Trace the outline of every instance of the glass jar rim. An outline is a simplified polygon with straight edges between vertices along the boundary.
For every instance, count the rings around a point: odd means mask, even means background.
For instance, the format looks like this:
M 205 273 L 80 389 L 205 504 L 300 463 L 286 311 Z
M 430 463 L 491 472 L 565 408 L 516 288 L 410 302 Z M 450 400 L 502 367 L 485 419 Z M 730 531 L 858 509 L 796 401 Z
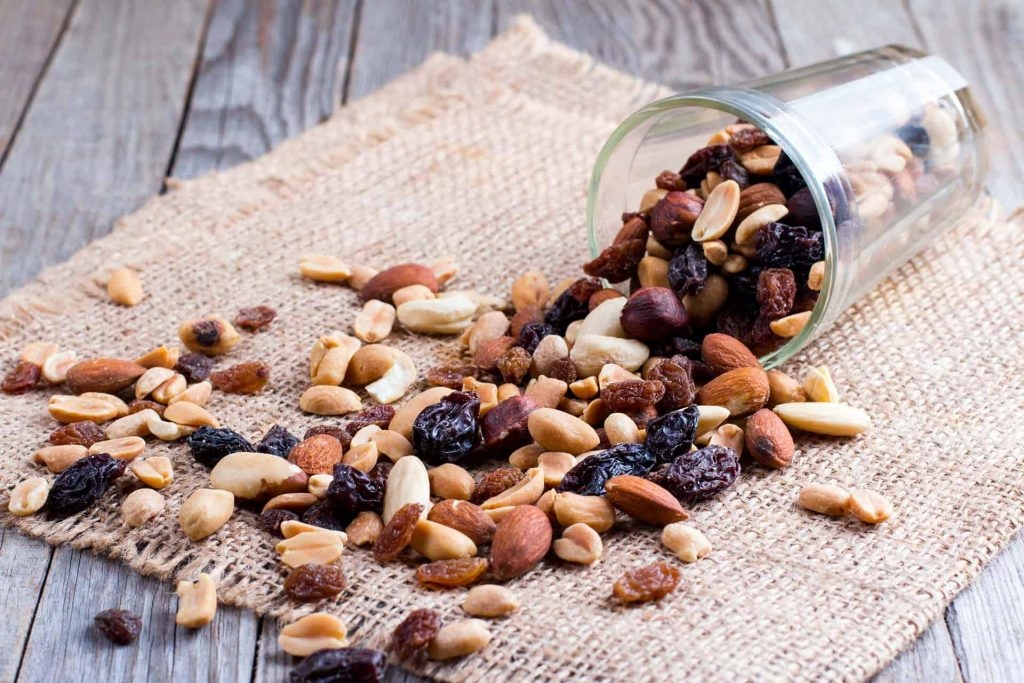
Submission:
M 793 357 L 814 336 L 824 320 L 828 301 L 836 287 L 837 215 L 857 219 L 856 208 L 846 200 L 853 194 L 838 157 L 829 145 L 817 137 L 798 115 L 778 99 L 757 90 L 739 86 L 706 88 L 691 93 L 669 96 L 646 105 L 623 121 L 613 132 L 599 153 L 588 188 L 587 220 L 589 245 L 592 256 L 596 257 L 604 247 L 599 242 L 599 228 L 597 221 L 597 198 L 604 169 L 621 142 L 638 127 L 659 116 L 685 108 L 709 109 L 734 116 L 757 127 L 769 135 L 793 163 L 808 187 L 818 213 L 824 236 L 825 274 L 818 300 L 809 319 L 800 332 L 778 348 L 760 359 L 765 368 L 776 367 Z M 826 182 L 841 183 L 842 192 L 832 194 L 832 199 L 842 206 L 833 206 Z

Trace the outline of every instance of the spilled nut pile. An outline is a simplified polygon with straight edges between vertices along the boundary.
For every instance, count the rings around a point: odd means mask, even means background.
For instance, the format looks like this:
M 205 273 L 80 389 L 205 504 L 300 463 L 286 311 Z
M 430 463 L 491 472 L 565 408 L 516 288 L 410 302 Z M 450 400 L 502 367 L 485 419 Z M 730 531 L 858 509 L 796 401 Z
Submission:
M 177 331 L 187 353 L 162 345 L 136 359 L 83 359 L 50 343 L 31 343 L 3 382 L 3 392 L 23 393 L 42 383 L 68 389 L 49 398 L 48 411 L 60 425 L 31 458 L 57 477 L 30 477 L 12 490 L 8 508 L 14 514 L 72 515 L 92 507 L 122 477 L 124 524 L 138 528 L 164 513 L 162 490 L 174 481 L 171 459 L 145 456 L 146 438 L 185 440 L 191 458 L 209 468 L 209 485 L 192 491 L 176 513 L 183 534 L 196 544 L 217 533 L 241 508 L 259 512 L 245 517 L 279 539 L 274 548 L 286 576 L 281 589 L 292 602 L 314 603 L 337 597 L 348 589 L 341 561 L 347 548 L 362 549 L 383 564 L 418 557 L 412 576 L 423 585 L 455 589 L 468 618 L 444 624 L 435 610 L 415 609 L 392 631 L 389 651 L 398 661 L 445 660 L 476 653 L 492 640 L 485 620 L 506 617 L 520 608 L 514 592 L 502 585 L 544 563 L 591 566 L 604 556 L 603 536 L 616 526 L 658 528 L 664 551 L 654 562 L 629 569 L 607 588 L 614 604 L 657 601 L 683 586 L 684 566 L 710 554 L 713 543 L 688 521 L 688 508 L 724 493 L 739 479 L 742 465 L 774 469 L 791 466 L 797 453 L 794 432 L 850 438 L 870 428 L 869 416 L 844 402 L 825 365 L 799 378 L 762 368 L 755 354 L 796 333 L 822 283 L 820 242 L 779 223 L 796 193 L 759 179 L 783 172 L 760 131 L 733 125 L 715 139 L 734 156 L 700 150 L 679 173 L 663 172 L 639 213 L 627 215 L 616 242 L 583 269 L 590 276 L 551 286 L 541 273 L 526 272 L 514 280 L 508 301 L 468 291 L 445 291 L 457 271 L 451 262 L 399 265 L 378 272 L 325 255 L 306 256 L 298 266 L 305 278 L 357 289 L 362 304 L 350 331 L 326 330 L 311 342 L 309 386 L 296 399 L 303 412 L 321 416 L 348 416 L 343 424 L 314 424 L 300 438 L 276 424 L 251 441 L 243 425 L 223 426 L 205 406 L 216 391 L 255 395 L 268 384 L 271 368 L 255 360 L 213 371 L 215 358 L 231 352 L 244 331 L 257 332 L 276 318 L 270 307 L 243 308 L 233 324 L 215 315 L 186 321 Z M 360 680 L 378 680 L 388 663 L 385 653 L 348 646 L 346 626 L 336 615 L 316 611 L 282 628 L 281 649 L 303 660 L 292 673 L 293 682 L 361 674 Z M 814 483 L 801 490 L 796 503 L 806 510 L 877 525 L 891 515 L 890 502 L 874 491 Z M 418 334 L 459 335 L 465 362 L 423 370 L 389 340 L 398 327 Z M 215 577 L 204 574 L 178 584 L 177 624 L 196 629 L 214 620 L 217 604 Z M 97 625 L 115 643 L 133 642 L 142 626 L 137 616 L 108 609 L 95 617 Z M 128 306 L 145 299 L 138 275 L 121 273 L 107 286 L 112 302 Z M 627 296 L 598 280 L 640 285 Z

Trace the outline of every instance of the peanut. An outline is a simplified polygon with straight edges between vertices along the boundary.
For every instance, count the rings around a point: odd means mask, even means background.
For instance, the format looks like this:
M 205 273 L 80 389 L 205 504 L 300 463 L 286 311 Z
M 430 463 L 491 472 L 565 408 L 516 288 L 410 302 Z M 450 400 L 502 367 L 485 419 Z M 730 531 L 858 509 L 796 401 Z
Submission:
M 135 383 L 135 395 L 136 399 L 144 399 L 162 384 L 175 375 L 174 369 L 157 366 L 148 369 Z
M 502 586 L 489 584 L 476 586 L 469 590 L 463 602 L 463 609 L 472 616 L 493 618 L 507 616 L 519 608 L 520 602 L 510 590 Z
M 169 369 L 173 369 L 179 360 L 180 354 L 180 350 L 177 346 L 169 347 L 165 345 L 161 345 L 137 358 L 134 362 L 147 368 L 158 367 L 163 367 Z
M 55 419 L 63 424 L 80 421 L 92 421 L 100 424 L 116 418 L 119 412 L 117 407 L 108 401 L 80 396 L 64 395 L 55 395 L 50 397 L 48 404 L 48 412 Z
M 387 303 L 372 298 L 364 304 L 363 308 L 356 317 L 353 326 L 354 335 L 365 343 L 375 343 L 387 338 L 391 333 L 396 317 L 396 311 L 395 307 Z
M 567 472 L 573 468 L 577 461 L 575 457 L 569 453 L 559 452 L 545 452 L 538 457 L 538 464 L 543 473 L 544 484 L 548 487 L 554 487 L 559 485 Z
M 300 398 L 300 407 L 303 411 L 320 415 L 341 415 L 361 410 L 363 406 L 360 398 L 354 391 L 340 386 L 324 385 L 316 385 L 305 390 Z
M 598 561 L 603 553 L 603 543 L 596 530 L 584 523 L 578 522 L 568 526 L 563 532 L 562 537 L 554 541 L 553 548 L 556 555 L 564 561 L 576 564 L 591 565 Z
M 800 492 L 797 501 L 800 506 L 810 511 L 833 516 L 843 516 L 847 514 L 851 497 L 850 492 L 842 487 L 824 484 L 810 484 L 803 487 Z
M 514 309 L 520 311 L 532 307 L 542 308 L 549 297 L 550 291 L 549 283 L 543 274 L 535 271 L 527 271 L 518 277 L 512 284 L 510 297 Z
M 134 270 L 122 267 L 112 271 L 106 286 L 108 296 L 114 302 L 129 307 L 134 306 L 142 300 L 144 293 L 141 280 Z
M 201 572 L 195 582 L 179 581 L 176 590 L 179 601 L 175 620 L 177 624 L 189 628 L 199 628 L 208 624 L 213 620 L 217 610 L 216 584 L 210 575 Z
M 334 649 L 346 647 L 348 643 L 346 627 L 338 617 L 322 612 L 318 612 L 304 616 L 282 628 L 278 638 L 279 646 L 288 654 L 298 657 L 304 657 L 322 649 Z
M 409 301 L 429 299 L 436 298 L 436 294 L 427 286 L 420 284 L 411 284 L 396 290 L 392 297 L 395 307 L 399 306 Z
M 575 455 L 594 448 L 601 442 L 595 429 L 582 420 L 552 408 L 540 408 L 530 413 L 527 424 L 529 432 L 536 442 L 549 451 L 566 452 Z
M 299 269 L 302 276 L 320 282 L 345 282 L 352 275 L 352 271 L 340 258 L 328 255 L 316 254 L 302 256 L 299 263 Z
M 38 449 L 32 456 L 33 462 L 44 465 L 48 470 L 56 474 L 61 473 L 77 461 L 87 456 L 89 452 L 85 446 L 74 444 L 66 444 L 68 445 L 49 446 Z
M 326 385 L 339 386 L 345 377 L 349 365 L 354 355 L 361 347 L 360 341 L 341 332 L 336 331 L 327 335 L 319 337 L 312 347 L 310 354 L 310 377 L 313 385 Z
M 64 383 L 68 370 L 78 361 L 76 352 L 68 350 L 54 353 L 47 357 L 42 366 L 42 375 L 43 379 L 52 384 Z
M 455 463 L 446 463 L 428 470 L 428 477 L 431 493 L 441 499 L 470 500 L 475 486 L 475 481 L 472 475 L 465 469 Z
M 641 443 L 640 432 L 633 419 L 623 413 L 613 413 L 604 420 L 604 427 L 609 441 L 612 445 L 634 443 Z
M 133 462 L 130 467 L 133 474 L 146 485 L 154 489 L 163 489 L 173 481 L 173 469 L 170 459 L 164 456 L 156 456 Z
M 50 486 L 48 481 L 42 477 L 31 477 L 18 483 L 11 492 L 8 507 L 9 512 L 16 516 L 28 516 L 38 511 L 45 505 L 48 495 Z
M 602 366 L 608 363 L 615 363 L 630 371 L 638 370 L 651 354 L 648 347 L 640 341 L 596 334 L 585 334 L 581 332 L 570 352 L 570 357 L 575 364 L 579 374 L 582 378 L 598 374 Z M 601 305 L 604 306 L 615 301 L 613 300 Z
M 457 295 L 442 298 L 407 301 L 397 308 L 397 319 L 407 328 L 412 331 L 425 334 L 456 334 L 467 328 L 472 322 L 472 317 L 476 311 L 477 305 L 469 296 Z
M 450 624 L 442 627 L 431 641 L 428 647 L 429 657 L 434 660 L 445 660 L 463 656 L 474 653 L 484 648 L 493 637 L 482 620 L 471 619 Z
M 122 502 L 121 509 L 124 525 L 134 528 L 144 524 L 161 513 L 165 507 L 165 498 L 155 490 L 147 488 L 140 488 L 127 495 Z
M 467 536 L 459 531 L 444 525 L 421 518 L 417 523 L 409 545 L 422 555 L 432 561 L 470 557 L 475 556 L 477 552 L 476 544 Z
M 710 553 L 712 549 L 711 544 L 706 537 L 699 529 L 681 522 L 676 522 L 666 525 L 663 529 L 661 537 L 662 543 L 683 562 L 690 563 L 694 562 Z
M 865 489 L 855 489 L 850 492 L 848 504 L 848 511 L 861 522 L 872 524 L 876 524 L 886 521 L 892 514 L 892 505 L 887 499 L 877 492 Z
M 615 524 L 615 510 L 611 503 L 601 496 L 581 495 L 569 492 L 561 492 L 556 494 L 554 502 L 554 512 L 559 524 L 565 527 L 578 523 L 583 523 L 600 534 L 608 530 Z
M 803 385 L 804 392 L 811 401 L 820 402 L 838 402 L 839 398 L 837 388 L 826 366 L 820 366 L 809 371 L 805 377 Z
M 350 542 L 357 547 L 368 546 L 372 546 L 383 529 L 384 524 L 379 515 L 372 511 L 362 511 L 355 518 L 348 526 L 345 531 Z
M 316 474 L 309 477 L 307 488 L 309 492 L 321 500 L 325 499 L 327 490 L 333 480 L 333 476 L 328 474 Z
M 133 460 L 143 452 L 146 445 L 143 438 L 136 436 L 129 436 L 120 438 L 107 440 L 92 444 L 89 448 L 89 453 L 93 454 L 106 453 L 117 459 L 124 460 Z
M 340 558 L 343 552 L 343 542 L 336 532 L 329 530 L 316 530 L 297 534 L 278 543 L 275 547 L 283 563 L 292 568 L 298 567 L 304 564 L 329 564 Z
M 186 535 L 193 541 L 199 541 L 214 533 L 227 522 L 234 510 L 234 496 L 228 491 L 212 489 L 197 489 L 185 500 L 179 511 L 179 523 Z

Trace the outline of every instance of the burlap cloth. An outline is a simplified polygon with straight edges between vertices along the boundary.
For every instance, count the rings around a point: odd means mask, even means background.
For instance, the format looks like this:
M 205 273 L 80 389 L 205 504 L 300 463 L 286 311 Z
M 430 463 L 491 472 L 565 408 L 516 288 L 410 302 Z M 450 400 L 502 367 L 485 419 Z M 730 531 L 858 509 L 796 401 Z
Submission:
M 856 440 L 801 440 L 793 466 L 779 472 L 752 468 L 726 494 L 692 509 L 692 520 L 715 544 L 711 556 L 683 570 L 687 587 L 657 605 L 622 609 L 609 601 L 611 583 L 625 570 L 665 556 L 655 531 L 623 523 L 606 537 L 605 559 L 591 569 L 547 563 L 509 585 L 525 606 L 508 620 L 493 622 L 494 642 L 482 652 L 459 662 L 420 670 L 443 679 L 857 680 L 873 674 L 915 638 L 1011 537 L 1024 520 L 1024 352 L 1024 238 L 1019 221 L 995 222 L 982 210 L 877 289 L 788 367 L 798 375 L 807 364 L 829 363 L 844 400 L 872 412 L 874 428 Z M 240 306 L 269 303 L 281 314 L 268 332 L 246 335 L 229 360 L 264 359 L 274 367 L 270 389 L 256 399 L 215 394 L 210 407 L 223 423 L 255 438 L 276 421 L 300 433 L 315 420 L 296 408 L 307 379 L 308 350 L 318 334 L 350 324 L 357 306 L 352 291 L 299 279 L 296 260 L 303 252 L 326 252 L 375 266 L 454 255 L 462 268 L 455 284 L 504 295 L 513 276 L 528 268 L 544 270 L 553 281 L 574 274 L 585 254 L 584 190 L 597 151 L 618 120 L 666 91 L 601 65 L 548 39 L 529 20 L 522 20 L 469 62 L 442 55 L 255 162 L 193 181 L 178 183 L 91 245 L 0 303 L 0 358 L 11 359 L 28 340 L 50 339 L 85 356 L 134 356 L 160 343 L 174 342 L 179 320 L 213 311 L 231 317 Z M 210 571 L 220 579 L 220 600 L 288 620 L 313 610 L 282 598 L 283 567 L 250 512 L 239 511 L 216 535 L 196 545 L 184 539 L 176 520 L 183 497 L 209 480 L 183 446 L 156 443 L 148 451 L 171 456 L 176 474 L 164 516 L 133 531 L 122 526 L 115 495 L 86 513 L 56 523 L 41 516 L 2 520 L 51 543 L 93 548 L 145 573 L 169 579 Z M 426 590 L 415 583 L 409 564 L 380 565 L 354 550 L 344 557 L 351 590 L 325 608 L 346 618 L 354 644 L 380 646 L 390 629 L 414 607 L 434 607 L 450 620 L 461 616 L 461 591 Z M 3 490 L 38 470 L 27 458 L 54 427 L 45 410 L 47 391 L 0 399 Z M 793 505 L 797 490 L 810 480 L 869 487 L 888 495 L 898 512 L 878 528 L 807 514 Z M 109 268 L 124 263 L 140 269 L 149 297 L 132 310 L 110 304 L 98 284 Z M 424 371 L 455 343 L 401 334 L 389 341 L 411 351 Z

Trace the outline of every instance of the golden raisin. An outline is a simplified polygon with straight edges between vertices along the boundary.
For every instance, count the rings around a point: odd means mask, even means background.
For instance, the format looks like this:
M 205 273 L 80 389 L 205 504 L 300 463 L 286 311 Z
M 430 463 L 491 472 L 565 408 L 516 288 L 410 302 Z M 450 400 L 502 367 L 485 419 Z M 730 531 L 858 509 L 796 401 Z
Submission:
M 107 440 L 103 430 L 95 423 L 91 421 L 81 421 L 67 424 L 60 427 L 50 434 L 49 443 L 56 445 L 80 445 L 88 447 L 98 442 Z
M 21 394 L 33 388 L 38 383 L 41 376 L 41 367 L 33 363 L 26 361 L 19 361 L 17 365 L 8 373 L 4 376 L 0 390 L 7 394 Z
M 465 558 L 441 560 L 419 565 L 416 570 L 415 575 L 420 582 L 443 586 L 454 587 L 470 585 L 482 576 L 488 570 L 489 562 L 486 558 L 471 557 Z
M 209 377 L 214 387 L 227 393 L 244 394 L 257 394 L 263 389 L 269 380 L 270 372 L 270 365 L 260 361 L 250 361 L 241 363 L 224 370 L 212 372 Z
M 293 570 L 285 580 L 284 589 L 290 599 L 300 602 L 313 602 L 337 596 L 348 586 L 342 567 L 338 564 L 304 564 Z
M 276 318 L 277 314 L 273 308 L 263 305 L 253 307 L 249 307 L 240 309 L 235 319 L 235 325 L 240 328 L 250 331 L 258 331 L 264 328 L 268 325 Z
M 531 355 L 526 349 L 517 346 L 509 349 L 498 358 L 496 364 L 496 368 L 501 374 L 505 382 L 516 384 L 520 384 L 529 372 L 532 359 Z
M 440 616 L 436 611 L 428 609 L 417 609 L 410 613 L 395 629 L 392 634 L 390 648 L 400 660 L 422 659 L 427 647 L 440 630 L 441 622 Z
M 503 467 L 483 474 L 477 483 L 470 502 L 479 504 L 501 493 L 517 484 L 525 476 L 520 469 L 512 467 Z
M 609 384 L 601 393 L 601 398 L 610 411 L 630 414 L 641 413 L 658 403 L 665 394 L 665 386 L 658 380 L 627 380 Z
M 657 563 L 627 571 L 616 581 L 613 587 L 614 596 L 623 602 L 628 603 L 645 602 L 659 600 L 676 589 L 680 581 L 681 573 L 678 568 L 666 562 L 655 562 Z
M 131 401 L 128 405 L 128 414 L 132 414 L 140 412 L 143 410 L 149 409 L 153 410 L 162 417 L 165 406 L 154 401 L 139 399 Z
M 395 560 L 410 542 L 417 523 L 423 511 L 423 505 L 419 503 L 409 503 L 399 509 L 381 531 L 373 545 L 373 553 L 376 560 L 380 562 Z

